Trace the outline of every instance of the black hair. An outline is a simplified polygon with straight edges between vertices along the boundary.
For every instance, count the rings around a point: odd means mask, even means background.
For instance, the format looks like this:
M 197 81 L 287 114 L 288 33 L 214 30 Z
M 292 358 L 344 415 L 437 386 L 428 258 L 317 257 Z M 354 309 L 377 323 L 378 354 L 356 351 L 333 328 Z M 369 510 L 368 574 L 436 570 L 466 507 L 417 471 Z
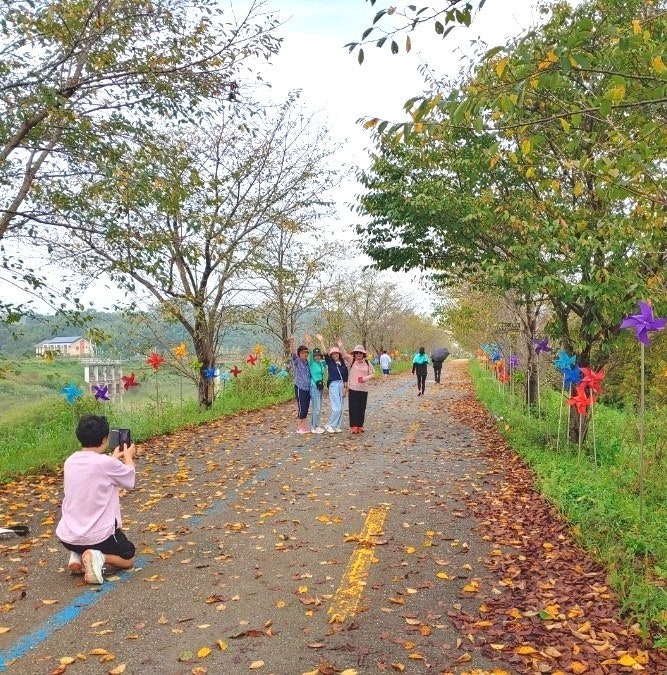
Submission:
M 422 354 L 426 353 L 425 352 L 425 348 L 424 347 L 420 347 L 419 349 L 419 353 Z
M 308 347 L 304 345 L 300 345 L 297 350 L 296 353 L 298 357 L 302 351 L 310 351 Z
M 94 415 L 84 415 L 80 419 L 76 429 L 76 436 L 83 448 L 90 448 L 99 447 L 109 435 L 109 424 L 105 416 Z

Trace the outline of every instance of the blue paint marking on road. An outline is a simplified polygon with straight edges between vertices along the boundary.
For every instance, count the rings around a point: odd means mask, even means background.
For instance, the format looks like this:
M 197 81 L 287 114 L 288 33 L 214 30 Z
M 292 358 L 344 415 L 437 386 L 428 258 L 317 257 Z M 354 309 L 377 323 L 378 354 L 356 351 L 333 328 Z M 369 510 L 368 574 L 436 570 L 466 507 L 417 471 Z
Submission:
M 58 612 L 45 621 L 41 626 L 24 636 L 5 650 L 0 652 L 0 672 L 4 671 L 14 661 L 25 656 L 28 652 L 47 639 L 57 630 L 62 628 L 75 619 L 85 610 L 97 603 L 100 599 L 114 590 L 119 582 L 109 582 L 93 590 L 87 590 Z M 226 505 L 227 498 L 220 500 L 203 514 L 189 519 L 189 525 L 198 525 L 205 517 L 216 514 L 222 511 Z M 271 470 L 261 470 L 257 474 L 236 489 L 242 491 L 259 482 L 263 482 L 270 474 Z M 135 567 L 143 567 L 149 560 L 140 557 L 136 559 Z M 130 579 L 131 572 L 120 572 L 119 575 L 123 580 Z M 172 544 L 162 550 L 167 550 L 176 544 Z M 279 461 L 276 466 L 280 465 Z

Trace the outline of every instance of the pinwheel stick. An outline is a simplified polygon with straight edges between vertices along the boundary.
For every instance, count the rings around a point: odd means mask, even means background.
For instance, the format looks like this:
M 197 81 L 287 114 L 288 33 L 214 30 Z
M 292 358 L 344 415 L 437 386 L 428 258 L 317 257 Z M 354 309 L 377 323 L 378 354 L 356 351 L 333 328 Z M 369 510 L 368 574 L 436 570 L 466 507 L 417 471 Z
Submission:
M 563 375 L 563 380 L 561 390 L 559 414 L 557 432 L 557 443 L 556 450 L 559 450 L 561 431 L 561 423 L 564 404 L 565 385 L 565 381 L 566 377 L 564 372 Z
M 645 345 L 641 341 L 640 346 L 640 399 L 638 424 L 639 438 L 639 517 L 640 532 L 643 529 L 644 493 L 644 465 L 645 443 Z

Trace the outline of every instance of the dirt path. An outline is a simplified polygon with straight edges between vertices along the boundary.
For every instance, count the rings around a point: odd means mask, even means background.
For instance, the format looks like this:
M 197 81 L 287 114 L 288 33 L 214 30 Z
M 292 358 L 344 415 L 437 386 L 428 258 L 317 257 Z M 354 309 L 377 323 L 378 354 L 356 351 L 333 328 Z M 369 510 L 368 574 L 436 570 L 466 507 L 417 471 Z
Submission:
M 146 675 L 269 673 L 280 675 L 395 672 L 416 673 L 623 673 L 642 668 L 648 673 L 667 673 L 667 660 L 642 648 L 638 637 L 617 620 L 617 609 L 601 574 L 571 542 L 565 529 L 531 488 L 529 472 L 505 449 L 490 421 L 472 397 L 465 362 L 449 362 L 443 371 L 443 385 L 428 382 L 426 396 L 418 399 L 412 378 L 396 376 L 372 386 L 365 434 L 295 435 L 292 405 L 279 406 L 167 437 L 143 448 L 138 488 L 124 497 L 125 524 L 140 553 L 136 571 L 111 576 L 101 588 L 85 587 L 64 569 L 67 557 L 53 536 L 61 494 L 59 476 L 15 483 L 0 492 L 1 526 L 11 518 L 32 524 L 33 538 L 25 543 L 8 542 L 0 548 L 3 596 L 0 617 L 0 669 L 13 673 L 139 673 Z

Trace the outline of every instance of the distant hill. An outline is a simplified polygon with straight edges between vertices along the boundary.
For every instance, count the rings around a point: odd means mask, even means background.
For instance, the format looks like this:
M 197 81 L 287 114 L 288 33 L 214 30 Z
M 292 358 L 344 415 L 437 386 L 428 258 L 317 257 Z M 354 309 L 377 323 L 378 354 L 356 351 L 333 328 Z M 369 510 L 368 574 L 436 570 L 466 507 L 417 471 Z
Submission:
M 107 312 L 92 312 L 92 321 L 84 326 L 67 324 L 60 318 L 52 315 L 41 315 L 23 318 L 19 323 L 8 326 L 0 320 L 0 355 L 7 357 L 33 356 L 35 345 L 45 339 L 57 336 L 83 335 L 90 338 L 95 345 L 98 354 L 130 359 L 138 353 L 146 352 L 153 348 L 155 341 L 151 332 L 147 327 L 140 324 L 129 323 L 123 314 Z M 258 329 L 250 326 L 240 326 L 229 331 L 223 343 L 222 350 L 231 352 L 248 350 L 260 342 L 270 348 L 278 348 L 273 339 L 261 333 Z M 165 337 L 168 344 L 176 345 L 184 341 L 189 344 L 188 336 L 180 324 L 160 323 L 160 331 Z M 109 339 L 99 340 L 99 333 L 106 335 Z

